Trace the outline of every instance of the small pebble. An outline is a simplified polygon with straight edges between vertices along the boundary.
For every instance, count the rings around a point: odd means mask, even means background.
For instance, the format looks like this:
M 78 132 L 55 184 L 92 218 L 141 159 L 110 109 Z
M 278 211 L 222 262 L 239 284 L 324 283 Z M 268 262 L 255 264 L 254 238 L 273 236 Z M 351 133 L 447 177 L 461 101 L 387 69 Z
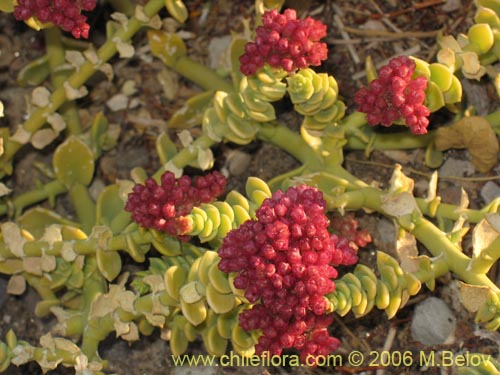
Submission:
M 446 160 L 439 170 L 439 176 L 449 176 L 447 177 L 456 176 L 470 176 L 475 172 L 475 168 L 473 164 L 469 161 L 450 158 Z
M 446 344 L 452 344 L 455 340 L 455 336 L 456 318 L 454 314 L 445 302 L 438 298 L 434 297 L 430 297 L 416 305 L 411 327 L 412 336 L 416 340 L 427 346 Z
M 230 174 L 234 176 L 238 176 L 243 174 L 248 168 L 252 159 L 251 155 L 245 152 L 237 150 L 233 150 L 227 153 L 226 166 Z
M 495 183 L 491 181 L 488 181 L 482 188 L 480 192 L 480 194 L 482 198 L 485 203 L 489 203 L 490 202 L 496 198 L 500 197 L 500 186 L 499 186 Z
M 441 9 L 445 12 L 452 12 L 459 9 L 463 6 L 462 1 L 463 0 L 447 0 L 444 2 L 446 3 L 442 5 Z
M 229 68 L 228 63 L 227 52 L 232 39 L 230 35 L 219 37 L 215 37 L 211 39 L 208 46 L 209 56 L 209 64 L 210 68 L 215 69 L 219 69 L 221 68 L 225 69 Z

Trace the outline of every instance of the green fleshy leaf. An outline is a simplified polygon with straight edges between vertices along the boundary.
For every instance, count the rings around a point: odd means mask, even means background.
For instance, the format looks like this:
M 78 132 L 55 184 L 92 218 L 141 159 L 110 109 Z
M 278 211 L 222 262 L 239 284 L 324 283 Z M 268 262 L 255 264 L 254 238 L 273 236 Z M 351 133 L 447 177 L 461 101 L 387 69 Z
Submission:
M 92 148 L 94 152 L 99 153 L 100 145 L 100 138 L 105 134 L 108 129 L 108 121 L 102 112 L 96 113 L 96 115 L 92 124 L 91 132 Z
M 158 30 L 148 30 L 148 39 L 151 50 L 152 53 L 163 61 L 168 66 L 175 67 L 177 61 L 180 57 L 185 56 L 187 52 L 186 47 L 182 39 L 178 35 Z
M 52 224 L 59 224 L 72 226 L 77 228 L 78 224 L 66 219 L 55 212 L 41 207 L 36 207 L 27 211 L 21 216 L 19 217 L 17 221 L 21 228 L 27 231 L 31 234 L 36 238 L 39 238 L 43 236 L 46 227 Z
M 423 76 L 429 80 L 431 76 L 431 72 L 429 68 L 429 64 L 425 61 L 412 56 L 411 55 L 411 59 L 415 62 L 416 65 L 415 70 L 413 75 L 414 77 L 419 76 Z
M 430 142 L 426 149 L 425 154 L 425 164 L 431 168 L 437 168 L 443 163 L 444 159 L 443 152 L 436 149 L 434 143 L 435 142 Z
M 167 128 L 178 129 L 186 129 L 202 124 L 203 115 L 206 109 L 211 103 L 214 95 L 214 91 L 207 91 L 196 95 L 187 100 L 183 106 L 171 116 L 167 124 Z
M 460 102 L 462 97 L 462 87 L 459 79 L 454 75 L 452 77 L 452 83 L 450 89 L 443 94 L 445 102 L 448 104 Z
M 500 1 L 498 0 L 476 0 L 476 4 L 478 8 L 479 7 L 481 6 L 487 8 L 491 8 L 495 13 L 500 14 Z
M 494 33 L 494 44 L 492 48 L 492 51 L 494 55 L 498 58 L 500 58 L 500 33 L 496 33 L 498 32 Z M 500 29 L 500 26 L 499 27 Z
M 110 226 L 113 221 L 117 215 L 123 213 L 124 206 L 124 202 L 120 196 L 120 189 L 119 185 L 115 184 L 106 187 L 99 195 L 96 204 L 96 214 L 97 224 L 102 225 Z
M 371 56 L 367 56 L 365 63 L 365 70 L 367 79 L 367 83 L 369 83 L 378 78 L 378 74 L 375 65 Z
M 184 23 L 187 19 L 189 14 L 187 9 L 183 2 L 180 0 L 166 0 L 165 5 L 170 15 L 180 23 Z
M 477 10 L 475 16 L 474 15 L 474 20 L 476 24 L 485 23 L 489 25 L 494 28 L 500 28 L 500 20 L 499 16 L 491 9 L 482 7 L 478 9 Z
M 120 273 L 122 267 L 122 263 L 121 258 L 118 252 L 112 251 L 107 251 L 100 248 L 96 250 L 96 256 L 97 264 L 98 268 L 103 276 L 110 282 L 117 277 Z
M 12 13 L 14 9 L 14 1 L 12 0 L 0 0 L 0 10 L 1 12 Z
M 437 63 L 429 64 L 429 68 L 431 73 L 431 81 L 438 85 L 440 90 L 444 92 L 450 89 L 452 82 L 452 78 L 453 74 L 445 65 Z
M 474 44 L 479 49 L 478 53 L 483 54 L 489 51 L 493 45 L 494 41 L 493 32 L 489 24 L 481 23 L 483 24 L 476 24 L 470 27 L 468 31 L 468 35 L 470 42 Z
M 233 38 L 230 47 L 230 58 L 232 70 L 232 80 L 236 87 L 238 86 L 240 81 L 243 76 L 239 69 L 240 66 L 239 57 L 243 55 L 245 51 L 245 46 L 248 40 L 243 38 Z
M 41 301 L 36 304 L 34 312 L 37 317 L 44 317 L 50 314 L 50 310 L 52 307 L 60 305 L 60 301 L 57 299 L 53 300 L 45 300 Z
M 107 39 L 112 39 L 112 37 L 115 33 L 116 31 L 120 29 L 120 25 L 118 22 L 114 21 L 108 21 L 106 24 L 106 33 Z
M 32 61 L 27 65 L 22 68 L 18 74 L 17 83 L 22 86 L 37 86 L 46 80 L 50 73 L 50 67 L 48 61 L 48 55 L 44 55 Z
M 58 179 L 67 186 L 70 186 L 77 183 L 87 186 L 92 180 L 94 172 L 94 156 L 89 146 L 74 136 L 71 136 L 55 150 L 53 161 L 53 165 L 54 171 Z
M 439 88 L 437 84 L 432 81 L 428 81 L 428 86 L 426 90 L 426 96 L 425 103 L 431 112 L 434 112 L 443 107 L 445 104 L 444 96 L 442 92 Z
M 162 132 L 156 139 L 156 148 L 161 164 L 165 164 L 177 153 L 177 149 L 175 144 L 166 133 Z

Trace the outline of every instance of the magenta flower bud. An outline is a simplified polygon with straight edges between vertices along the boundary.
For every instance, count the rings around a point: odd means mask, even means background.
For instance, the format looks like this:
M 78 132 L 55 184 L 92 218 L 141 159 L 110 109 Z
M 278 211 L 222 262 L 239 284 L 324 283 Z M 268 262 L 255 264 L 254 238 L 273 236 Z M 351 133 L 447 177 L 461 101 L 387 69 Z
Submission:
M 26 20 L 31 17 L 35 17 L 42 22 L 51 22 L 56 26 L 65 31 L 71 32 L 75 38 L 88 38 L 90 26 L 86 21 L 88 17 L 81 15 L 81 11 L 90 11 L 94 9 L 96 5 L 96 0 L 80 0 L 76 1 L 68 0 L 35 0 L 31 1 L 25 0 L 19 0 L 17 4 L 14 8 L 14 17 L 18 20 Z
M 319 43 L 320 39 L 326 36 L 326 25 L 309 17 L 304 20 L 297 20 L 295 10 L 287 9 L 282 16 L 275 10 L 266 11 L 262 17 L 263 25 L 257 28 L 255 42 L 249 42 L 245 48 L 245 54 L 240 57 L 240 71 L 246 75 L 252 75 L 266 63 L 275 68 L 282 68 L 288 72 L 292 72 L 300 68 L 304 68 L 311 65 L 317 66 L 327 58 L 327 47 L 325 43 Z
M 187 240 L 184 234 L 190 231 L 189 222 L 181 219 L 184 215 L 189 214 L 193 207 L 201 204 L 210 202 L 223 193 L 227 181 L 218 171 L 203 177 L 197 177 L 193 180 L 186 175 L 177 180 L 172 172 L 165 172 L 160 179 L 162 185 L 158 185 L 154 179 L 148 178 L 143 185 L 139 184 L 135 185 L 128 198 L 124 209 L 132 214 L 132 219 L 145 228 L 152 228 L 169 234 L 183 240 Z
M 330 235 L 328 229 L 330 223 L 325 214 L 326 204 L 320 191 L 308 186 L 303 185 L 290 188 L 285 192 L 279 190 L 263 202 L 260 208 L 256 211 L 256 220 L 249 220 L 227 234 L 218 252 L 221 259 L 218 267 L 224 272 L 238 272 L 233 284 L 237 287 L 245 290 L 245 297 L 254 305 L 239 315 L 240 325 L 245 330 L 260 329 L 262 333 L 256 346 L 257 354 L 268 353 L 281 353 L 283 349 L 294 348 L 305 354 L 329 353 L 338 347 L 338 340 L 330 336 L 325 328 L 331 322 L 331 318 L 325 319 L 327 304 L 324 296 L 334 291 L 337 271 L 332 264 L 350 264 L 357 259 L 356 254 L 349 248 L 347 239 L 340 241 L 338 236 Z M 249 255 L 244 247 L 250 242 L 256 251 Z M 348 248 L 338 248 L 339 244 Z
M 359 111 L 367 114 L 367 122 L 371 125 L 378 125 L 389 126 L 402 118 L 414 134 L 426 134 L 429 121 L 427 117 L 430 113 L 427 107 L 423 104 L 426 96 L 425 92 L 428 83 L 426 77 L 420 76 L 412 79 L 415 69 L 415 62 L 411 59 L 405 56 L 401 56 L 393 59 L 379 70 L 379 77 L 370 83 L 370 88 L 361 88 L 355 95 L 354 101 L 358 106 Z M 427 108 L 419 115 L 415 115 L 420 108 Z

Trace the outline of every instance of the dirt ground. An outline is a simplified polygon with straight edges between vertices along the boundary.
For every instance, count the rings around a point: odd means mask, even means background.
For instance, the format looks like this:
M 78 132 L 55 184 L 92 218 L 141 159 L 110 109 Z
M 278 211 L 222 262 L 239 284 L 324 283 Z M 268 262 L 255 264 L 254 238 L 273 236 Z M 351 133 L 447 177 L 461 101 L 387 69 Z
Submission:
M 319 69 L 334 75 L 340 85 L 340 92 L 345 101 L 352 104 L 353 93 L 365 83 L 363 73 L 365 58 L 370 55 L 377 65 L 393 56 L 407 53 L 432 62 L 437 51 L 436 38 L 438 32 L 456 35 L 472 24 L 474 9 L 473 0 L 426 1 L 362 0 L 309 1 L 289 0 L 286 5 L 297 9 L 300 17 L 311 15 L 328 25 L 329 60 Z M 133 59 L 112 59 L 115 75 L 113 82 L 107 82 L 103 76 L 96 76 L 89 81 L 90 96 L 79 102 L 83 119 L 103 109 L 111 122 L 120 124 L 122 131 L 118 146 L 99 160 L 97 180 L 106 185 L 118 178 L 128 178 L 132 167 L 142 166 L 149 172 L 155 171 L 159 165 L 154 148 L 154 139 L 164 127 L 166 119 L 200 88 L 168 70 L 170 86 L 166 89 L 156 77 L 165 67 L 156 59 L 146 59 L 137 54 Z M 352 315 L 337 320 L 332 329 L 342 343 L 340 355 L 356 350 L 368 353 L 385 349 L 393 351 L 413 351 L 441 349 L 455 351 L 466 350 L 497 355 L 499 341 L 477 335 L 473 317 L 458 303 L 457 284 L 450 276 L 439 281 L 434 291 L 424 290 L 390 321 L 376 309 L 363 319 L 354 319 Z M 21 68 L 32 59 L 44 53 L 43 35 L 15 22 L 10 15 L 0 14 L 0 99 L 4 102 L 6 115 L 1 125 L 13 127 L 25 118 L 27 97 L 33 88 L 16 85 L 16 78 Z M 217 45 L 234 30 L 241 31 L 243 18 L 250 18 L 253 12 L 253 1 L 208 0 L 186 0 L 190 15 L 189 21 L 178 29 L 185 34 L 190 56 L 209 65 L 212 55 L 208 47 Z M 101 355 L 110 361 L 109 371 L 124 375 L 161 375 L 190 373 L 184 369 L 174 368 L 169 353 L 168 345 L 156 333 L 130 346 L 124 342 L 110 338 L 101 345 Z M 214 149 L 216 168 L 236 168 L 230 156 L 235 150 L 243 153 L 242 167 L 235 170 L 229 181 L 229 188 L 242 190 L 247 177 L 252 175 L 268 179 L 297 165 L 294 159 L 274 147 L 256 142 L 243 147 L 230 144 L 221 145 Z M 406 152 L 386 153 L 375 151 L 368 156 L 361 151 L 346 151 L 346 168 L 364 180 L 384 187 L 397 160 L 416 181 L 417 189 L 423 196 L 431 170 L 425 167 L 423 150 Z M 440 297 L 452 309 L 457 321 L 455 337 L 450 343 L 432 347 L 425 346 L 412 337 L 411 324 L 415 305 L 430 296 Z M 34 317 L 33 308 L 38 298 L 32 290 L 19 297 L 6 296 L 4 279 L 0 283 L 0 337 L 12 328 L 20 339 L 36 344 L 39 337 L 48 331 L 53 321 Z M 481 192 L 486 182 L 478 178 L 500 175 L 498 167 L 487 175 L 469 171 L 470 157 L 465 151 L 446 152 L 446 159 L 457 162 L 464 170 L 454 168 L 454 175 L 440 180 L 439 191 L 447 203 L 458 203 L 462 186 L 467 192 L 473 208 L 485 205 Z M 326 366 L 312 369 L 288 367 L 202 369 L 204 373 L 291 374 L 416 374 L 420 373 L 441 374 L 443 369 L 435 368 L 423 370 L 417 366 L 406 368 L 355 368 Z M 50 163 L 50 149 L 40 152 L 28 148 L 17 157 L 15 174 L 6 182 L 19 193 L 31 189 L 37 180 L 45 182 L 47 178 L 32 162 Z M 373 265 L 375 249 L 393 251 L 382 230 L 382 218 L 361 213 L 357 214 L 362 226 L 369 230 L 375 241 L 361 253 L 361 262 Z M 137 82 L 139 106 L 131 110 L 112 111 L 106 104 L 108 99 L 119 92 L 127 79 Z M 483 111 L 492 110 L 498 101 L 490 85 L 469 82 L 465 93 L 470 104 Z M 113 10 L 102 4 L 90 18 L 92 28 L 91 41 L 102 44 L 105 20 Z M 5 373 L 9 375 L 41 374 L 38 364 L 29 364 L 20 368 L 10 367 Z M 134 36 L 135 49 L 147 54 L 145 32 Z M 66 201 L 62 198 L 57 201 L 57 210 L 66 215 L 72 214 Z M 294 114 L 282 113 L 282 118 L 290 124 L 299 120 Z M 51 372 L 58 375 L 73 374 L 73 370 L 61 368 Z M 192 353 L 204 353 L 200 343 L 189 348 Z M 439 126 L 443 120 L 437 116 L 432 126 Z M 396 335 L 388 342 L 388 333 L 393 331 Z

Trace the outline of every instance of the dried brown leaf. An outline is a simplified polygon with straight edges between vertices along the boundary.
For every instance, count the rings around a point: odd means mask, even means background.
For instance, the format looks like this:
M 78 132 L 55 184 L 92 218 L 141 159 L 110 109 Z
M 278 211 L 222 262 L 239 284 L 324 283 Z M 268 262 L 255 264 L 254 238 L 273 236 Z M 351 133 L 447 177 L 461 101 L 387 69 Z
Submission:
M 483 304 L 487 302 L 488 298 L 488 294 L 490 293 L 490 288 L 486 286 L 470 285 L 471 284 L 461 283 L 460 291 L 461 295 L 462 305 L 470 312 L 476 312 L 480 309 Z
M 463 118 L 450 126 L 437 129 L 435 141 L 436 148 L 441 151 L 447 150 L 453 148 L 467 148 L 471 155 L 473 163 L 478 170 L 482 172 L 486 172 L 496 165 L 499 151 L 499 144 L 495 133 L 491 125 L 485 118 L 477 116 Z

